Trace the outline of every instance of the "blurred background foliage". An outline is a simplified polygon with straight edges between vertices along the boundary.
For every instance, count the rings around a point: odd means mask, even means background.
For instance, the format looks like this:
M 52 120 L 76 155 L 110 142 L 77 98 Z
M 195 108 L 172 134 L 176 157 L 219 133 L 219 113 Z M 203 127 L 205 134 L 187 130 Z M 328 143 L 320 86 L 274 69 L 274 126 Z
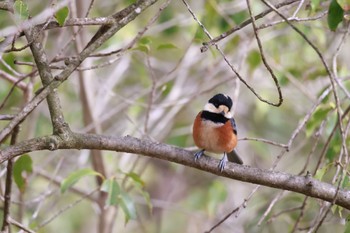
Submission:
M 342 140 L 338 130 L 330 137 L 337 120 L 334 97 L 330 92 L 313 113 L 309 111 L 326 88 L 330 88 L 330 80 L 317 54 L 287 23 L 270 24 L 281 20 L 276 14 L 272 13 L 257 21 L 258 26 L 264 26 L 259 31 L 267 59 L 280 83 L 284 100 L 283 105 L 277 108 L 261 102 L 239 81 L 213 45 L 205 54 L 200 51 L 203 42 L 209 41 L 204 32 L 192 18 L 182 1 L 172 1 L 157 20 L 132 48 L 123 53 L 86 59 L 80 67 L 89 69 L 80 72 L 85 82 L 84 87 L 79 81 L 79 71 L 75 72 L 58 90 L 66 120 L 74 131 L 87 132 L 94 128 L 102 135 L 130 135 L 141 138 L 154 140 L 195 150 L 191 134 L 193 119 L 212 95 L 221 92 L 230 95 L 234 101 L 233 111 L 238 127 L 239 138 L 261 138 L 280 144 L 287 144 L 303 118 L 310 112 L 311 117 L 292 142 L 287 153 L 284 148 L 259 141 L 240 139 L 237 150 L 246 165 L 267 169 L 271 168 L 279 155 L 283 154 L 275 170 L 304 175 L 309 171 L 317 178 L 331 183 L 336 170 L 334 165 L 340 154 Z M 106 175 L 102 189 L 108 193 L 107 205 L 114 205 L 111 232 L 203 232 L 208 230 L 245 200 L 256 186 L 252 184 L 222 178 L 180 165 L 136 155 L 102 151 Z M 25 188 L 21 190 L 14 185 L 12 211 L 14 216 L 38 232 L 96 232 L 99 212 L 96 202 L 98 186 L 95 178 L 100 175 L 92 170 L 88 151 L 84 150 L 52 151 L 30 153 L 32 164 L 31 170 L 20 165 L 14 176 L 23 180 Z M 249 200 L 246 207 L 226 220 L 215 232 L 271 232 L 292 231 L 295 223 L 299 221 L 298 228 L 306 230 L 314 223 L 323 205 L 321 201 L 307 198 L 307 207 L 302 210 L 302 218 L 298 220 L 305 199 L 303 195 L 262 187 Z M 262 97 L 274 102 L 279 98 L 269 73 L 263 65 L 251 24 L 218 43 L 229 60 L 236 67 L 242 76 Z M 333 12 L 334 1 L 314 1 L 305 1 L 297 15 L 300 20 L 294 23 L 317 47 L 331 68 L 339 44 L 347 30 L 346 21 L 334 19 L 345 11 L 327 16 L 328 11 Z M 210 0 L 206 1 L 188 1 L 201 22 L 214 37 L 240 24 L 250 18 L 245 1 Z M 105 43 L 96 53 L 105 53 L 123 48 L 143 29 L 158 10 L 163 1 L 159 1 Z M 45 31 L 45 48 L 49 59 L 73 56 L 76 50 L 74 42 L 67 43 L 72 37 L 72 27 Z M 52 130 L 50 118 L 46 103 L 42 103 L 22 124 L 20 140 L 51 134 Z M 34 63 L 29 48 L 19 52 L 4 53 L 1 58 L 0 69 L 4 72 L 17 76 L 30 73 L 34 67 L 30 65 L 20 65 L 15 62 Z M 320 232 L 344 232 L 349 229 L 348 212 L 335 207 L 323 223 Z M 349 93 L 350 46 L 348 38 L 342 46 L 336 59 L 337 77 Z M 101 17 L 111 15 L 134 1 L 95 1 L 89 17 Z M 16 87 L 0 111 L 1 114 L 15 114 L 24 104 L 23 93 Z M 32 0 L 27 2 L 29 15 L 34 16 L 51 6 L 49 2 Z M 0 19 L 0 32 L 14 24 L 12 14 L 1 10 Z M 99 26 L 84 26 L 79 33 L 85 44 L 97 30 Z M 4 100 L 13 85 L 0 76 L 0 101 Z M 85 12 L 89 1 L 77 1 L 77 10 L 70 3 L 68 19 L 74 17 L 72 11 Z M 349 106 L 349 97 L 343 89 L 337 88 L 343 110 Z M 37 76 L 22 81 L 33 85 L 32 96 L 42 85 Z M 281 8 L 281 12 L 289 17 L 297 10 L 298 2 Z M 255 15 L 268 9 L 260 2 L 253 1 L 252 5 Z M 2 163 L 0 173 L 0 193 L 4 195 L 5 167 Z M 84 125 L 83 116 L 88 104 L 94 121 Z M 260 221 L 272 200 L 281 195 L 266 217 Z M 52 62 L 53 73 L 58 74 L 64 62 Z M 16 42 L 16 47 L 25 46 L 26 40 L 20 37 Z M 81 94 L 84 88 L 90 103 L 82 101 Z M 328 139 L 330 143 L 324 158 L 320 159 Z M 72 188 L 62 192 L 62 185 L 65 181 Z M 347 175 L 342 187 L 349 188 Z M 350 121 L 346 115 L 344 125 Z M 92 192 L 89 199 L 84 195 Z M 0 122 L 2 128 L 7 122 Z

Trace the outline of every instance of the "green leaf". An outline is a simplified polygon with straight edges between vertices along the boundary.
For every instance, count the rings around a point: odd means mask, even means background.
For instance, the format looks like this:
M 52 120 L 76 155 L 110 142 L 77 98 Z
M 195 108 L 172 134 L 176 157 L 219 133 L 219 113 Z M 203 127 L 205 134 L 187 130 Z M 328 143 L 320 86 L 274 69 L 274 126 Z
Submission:
M 348 216 L 345 221 L 346 221 L 344 233 L 349 233 L 350 231 L 350 215 L 348 215 Z
M 143 37 L 139 40 L 139 44 L 146 45 L 148 45 L 152 43 L 152 41 L 151 37 L 149 37 L 145 36 L 147 37 Z
M 119 195 L 118 202 L 123 211 L 125 215 L 125 224 L 127 224 L 130 219 L 136 219 L 136 210 L 135 205 L 133 201 L 129 195 L 127 193 L 123 192 Z
M 60 26 L 63 26 L 66 20 L 68 15 L 69 15 L 69 8 L 66 6 L 62 8 L 57 11 L 54 16 L 55 16 L 55 17 L 57 21 Z
M 157 50 L 170 49 L 178 49 L 178 47 L 173 44 L 169 43 L 165 43 L 167 44 L 162 44 L 157 47 Z
M 349 176 L 347 175 L 346 174 L 342 183 L 342 188 L 348 188 L 350 184 L 349 181 Z
M 63 181 L 61 185 L 61 193 L 63 193 L 69 188 L 72 186 L 82 178 L 86 176 L 92 176 L 90 175 L 96 176 L 100 176 L 98 177 L 104 178 L 101 174 L 89 168 L 85 168 L 72 173 L 66 178 Z
M 350 9 L 350 0 L 337 0 L 337 2 L 344 11 L 349 11 Z
M 22 174 L 24 171 L 28 173 L 32 173 L 33 170 L 32 165 L 32 160 L 30 156 L 26 154 L 25 154 L 15 161 L 13 168 L 13 174 L 14 180 L 20 192 L 24 193 L 27 185 L 26 179 Z
M 133 172 L 129 172 L 131 173 L 127 173 L 126 175 L 131 178 L 133 182 L 132 183 L 135 187 L 138 192 L 142 195 L 145 200 L 150 211 L 150 213 L 152 213 L 153 205 L 152 205 L 149 193 L 147 192 L 143 189 L 145 185 L 144 181 L 141 179 L 139 175 Z
M 249 66 L 249 70 L 252 71 L 256 69 L 261 63 L 261 57 L 260 52 L 256 50 L 251 50 L 253 51 L 250 51 L 247 57 L 247 62 Z
M 17 19 L 21 21 L 28 19 L 29 17 L 28 5 L 24 2 L 21 0 L 16 0 L 13 6 L 14 12 Z
M 143 190 L 140 191 L 142 192 L 140 192 L 143 197 L 145 200 L 147 205 L 150 212 L 150 214 L 151 214 L 153 210 L 153 206 L 151 201 L 150 194 L 147 192 Z
M 339 155 L 341 148 L 342 143 L 342 139 L 340 133 L 341 132 L 337 132 L 333 137 L 329 145 L 328 151 L 327 149 L 326 157 L 330 162 L 334 160 L 337 155 Z
M 334 105 L 332 104 L 324 104 L 317 107 L 317 108 L 308 122 L 307 121 L 306 128 L 306 136 L 309 137 L 313 134 L 315 130 L 327 116 L 329 112 L 333 109 L 334 109 Z
M 328 19 L 328 25 L 330 29 L 330 30 L 335 31 L 340 22 L 342 22 L 344 16 L 344 12 L 340 5 L 338 4 L 337 0 L 332 0 L 332 1 L 330 4 L 328 12 L 328 16 L 327 21 Z
M 150 46 L 148 45 L 141 45 L 143 44 L 139 45 L 132 50 L 138 50 L 147 54 L 150 52 Z
M 241 24 L 244 20 L 246 20 L 249 16 L 246 10 L 241 10 L 243 11 L 240 11 L 236 13 L 231 16 L 232 19 L 235 23 L 237 25 Z
M 106 201 L 106 205 L 114 205 L 118 204 L 118 195 L 120 195 L 121 191 L 121 189 L 119 185 L 114 178 L 112 179 L 108 179 L 104 181 L 101 187 L 101 191 L 107 192 L 108 193 L 108 197 Z
M 133 172 L 129 172 L 131 173 L 127 173 L 126 175 L 131 178 L 131 179 L 142 187 L 144 187 L 144 185 L 145 185 L 143 180 L 141 179 L 139 175 Z
M 320 169 L 318 169 L 316 173 L 314 178 L 318 180 L 322 181 L 322 179 L 324 175 L 328 169 L 329 165 L 327 165 L 325 166 Z
M 320 9 L 320 6 L 321 0 L 311 0 L 311 5 L 310 3 L 311 9 L 314 13 L 315 12 Z

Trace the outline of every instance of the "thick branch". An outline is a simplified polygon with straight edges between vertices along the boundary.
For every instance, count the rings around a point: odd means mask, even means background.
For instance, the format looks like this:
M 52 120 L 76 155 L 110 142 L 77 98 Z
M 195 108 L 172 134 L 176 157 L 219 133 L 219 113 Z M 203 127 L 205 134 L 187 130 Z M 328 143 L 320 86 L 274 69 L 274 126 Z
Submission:
M 19 155 L 30 152 L 41 150 L 70 149 L 94 149 L 133 153 L 169 161 L 195 168 L 221 176 L 242 181 L 295 192 L 327 201 L 332 203 L 338 187 L 317 180 L 309 176 L 299 176 L 281 172 L 267 170 L 229 163 L 224 171 L 220 172 L 217 167 L 218 161 L 210 157 L 204 156 L 197 162 L 194 161 L 192 153 L 181 148 L 161 143 L 138 139 L 130 136 L 122 137 L 112 137 L 89 134 L 82 134 L 72 133 L 68 140 L 64 141 L 57 136 L 49 136 L 25 141 L 13 146 L 10 146 L 0 151 L 0 163 Z M 335 203 L 336 204 L 350 210 L 350 191 L 346 190 L 340 189 L 337 196 Z

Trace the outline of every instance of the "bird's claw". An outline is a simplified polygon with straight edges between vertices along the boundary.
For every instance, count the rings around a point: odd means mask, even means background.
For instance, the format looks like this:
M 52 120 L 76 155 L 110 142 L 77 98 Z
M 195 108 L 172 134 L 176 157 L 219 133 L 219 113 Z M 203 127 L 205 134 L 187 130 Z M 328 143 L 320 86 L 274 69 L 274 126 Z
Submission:
M 201 150 L 197 152 L 194 154 L 194 158 L 196 162 L 204 153 L 204 150 Z
M 220 161 L 218 167 L 221 173 L 223 171 L 225 167 L 228 160 L 227 161 L 227 156 L 225 152 L 224 155 L 222 159 Z

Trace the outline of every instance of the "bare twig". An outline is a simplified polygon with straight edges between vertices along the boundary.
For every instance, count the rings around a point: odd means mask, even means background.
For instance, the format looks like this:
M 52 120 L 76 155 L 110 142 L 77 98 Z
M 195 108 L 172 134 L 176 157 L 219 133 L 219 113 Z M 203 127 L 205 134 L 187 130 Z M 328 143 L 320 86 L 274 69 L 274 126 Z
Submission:
M 26 86 L 25 83 L 21 82 L 22 81 L 18 82 L 18 79 L 7 73 L 2 70 L 0 70 L 0 77 L 2 77 L 12 83 L 16 84 L 16 86 L 23 90 L 27 87 Z
M 66 206 L 55 213 L 49 218 L 41 223 L 40 224 L 36 229 L 37 230 L 41 229 L 42 228 L 54 220 L 59 216 L 63 214 L 65 212 L 69 210 L 75 206 L 88 198 L 88 196 L 90 196 L 94 194 L 95 192 L 99 190 L 99 188 L 98 188 L 87 194 L 87 195 L 80 198 Z
M 258 226 L 260 226 L 263 221 L 267 216 L 270 212 L 275 204 L 281 199 L 284 193 L 284 191 L 282 191 L 278 193 L 270 203 L 270 204 L 263 214 L 258 222 Z
M 212 39 L 208 42 L 204 42 L 201 51 L 207 51 L 209 47 L 214 45 L 221 40 L 227 37 L 237 31 L 245 27 L 251 23 L 252 21 L 253 20 L 249 19 L 237 26 L 218 36 Z M 301 0 L 290 0 L 283 2 L 276 5 L 274 6 L 278 9 L 284 6 L 290 5 L 296 2 L 298 2 Z M 272 12 L 271 8 L 259 14 L 254 17 L 255 20 L 265 17 L 268 14 Z
M 279 102 L 276 104 L 272 104 L 275 106 L 279 106 L 282 104 L 283 100 L 283 98 L 280 85 L 278 80 L 272 69 L 268 63 L 264 53 L 264 49 L 263 49 L 261 41 L 259 35 L 258 37 L 258 32 L 255 20 L 255 16 L 254 18 L 253 16 L 250 4 L 250 0 L 246 0 L 248 11 L 251 18 L 254 34 L 257 42 L 260 53 L 260 56 L 262 60 L 264 65 L 270 74 L 273 80 L 278 93 Z
M 3 222 L 1 230 L 3 232 L 9 232 L 10 222 L 9 220 L 10 216 L 10 207 L 11 201 L 12 187 L 12 183 L 13 163 L 13 159 L 9 159 L 7 163 L 6 180 L 5 194 L 3 217 Z M 13 131 L 12 133 L 10 145 L 15 145 L 17 140 L 20 129 L 20 126 L 16 126 Z
M 9 222 L 13 225 L 17 227 L 25 232 L 30 233 L 34 233 L 36 232 L 32 230 L 20 223 L 10 217 L 9 220 Z
M 238 207 L 233 210 L 223 218 L 216 224 L 210 229 L 204 233 L 209 233 L 211 232 L 219 226 L 224 222 L 231 216 L 237 212 L 240 208 L 241 207 Z
M 268 139 L 258 138 L 245 137 L 243 138 L 238 139 L 241 140 L 256 141 L 261 142 L 275 146 L 280 147 L 287 149 L 289 148 L 288 145 L 269 140 Z

